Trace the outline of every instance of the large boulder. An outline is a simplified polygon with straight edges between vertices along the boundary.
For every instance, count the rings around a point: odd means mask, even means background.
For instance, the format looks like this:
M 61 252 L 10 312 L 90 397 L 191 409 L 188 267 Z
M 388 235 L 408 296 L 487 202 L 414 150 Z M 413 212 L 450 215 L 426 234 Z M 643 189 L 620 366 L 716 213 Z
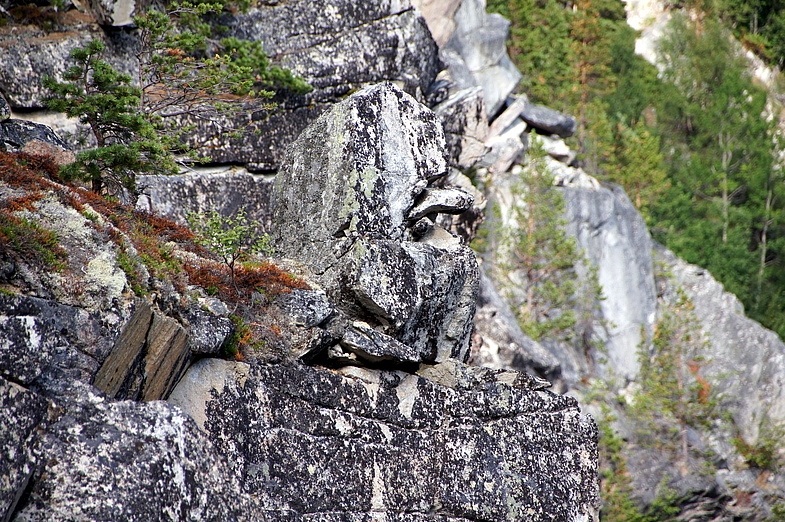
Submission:
M 513 372 L 493 372 L 452 363 L 422 369 L 422 376 L 348 366 L 336 371 L 302 366 L 259 366 L 205 359 L 191 369 L 173 394 L 181 407 L 200 423 L 214 447 L 227 458 L 245 493 L 260 501 L 259 517 L 266 513 L 290 520 L 371 520 L 364 513 L 395 520 L 433 521 L 594 520 L 597 508 L 596 429 L 591 419 L 580 414 L 574 399 L 544 391 L 542 382 Z
M 308 127 L 291 147 L 274 186 L 273 235 L 276 251 L 308 265 L 329 296 L 350 316 L 364 321 L 380 332 L 417 349 L 410 362 L 441 361 L 450 357 L 467 358 L 479 274 L 473 253 L 456 238 L 423 215 L 434 216 L 439 212 L 465 212 L 465 199 L 456 204 L 455 192 L 428 188 L 429 184 L 446 174 L 443 133 L 435 115 L 392 84 L 386 83 L 363 90 L 332 108 Z M 431 197 L 430 210 L 423 211 L 417 204 Z

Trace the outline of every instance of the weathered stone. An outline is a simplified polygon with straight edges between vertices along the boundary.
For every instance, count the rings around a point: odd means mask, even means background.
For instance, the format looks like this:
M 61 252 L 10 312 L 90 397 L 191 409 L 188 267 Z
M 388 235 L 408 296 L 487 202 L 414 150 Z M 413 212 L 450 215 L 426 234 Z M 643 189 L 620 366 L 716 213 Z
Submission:
M 52 415 L 36 428 L 30 448 L 35 467 L 24 497 L 17 505 L 11 518 L 18 520 L 63 522 L 73 520 L 253 520 L 255 511 L 252 498 L 242 493 L 237 479 L 228 469 L 224 458 L 215 451 L 191 419 L 176 408 L 160 401 L 141 403 L 130 401 L 111 402 L 87 385 L 51 380 L 38 392 L 50 397 Z
M 47 414 L 47 402 L 42 398 L 22 387 L 0 377 L 0 512 L 3 516 L 3 521 L 8 520 L 13 513 L 16 505 L 27 487 L 35 466 L 30 453 L 35 428 Z
M 475 238 L 480 226 L 484 220 L 484 214 L 487 202 L 483 193 L 475 187 L 471 179 L 456 169 L 450 169 L 450 172 L 444 180 L 445 186 L 451 186 L 460 188 L 473 196 L 474 201 L 471 207 L 462 213 L 455 216 L 444 214 L 437 216 L 436 223 L 456 236 L 461 238 L 463 243 L 468 245 Z
M 528 98 L 524 95 L 520 95 L 507 105 L 503 112 L 496 117 L 488 130 L 488 140 L 500 135 L 511 126 L 519 121 L 521 112 L 528 103 Z
M 476 265 L 471 251 L 459 245 L 451 245 L 446 249 L 428 244 L 428 236 L 416 243 L 408 241 L 408 214 L 429 182 L 444 175 L 446 166 L 441 152 L 444 144 L 442 132 L 434 114 L 391 84 L 383 84 L 359 92 L 331 109 L 305 130 L 289 151 L 289 155 L 276 179 L 273 230 L 275 248 L 281 254 L 301 261 L 310 267 L 332 301 L 339 304 L 349 316 L 372 317 L 379 331 L 415 348 L 425 360 L 441 360 L 445 357 L 463 358 L 467 355 L 476 288 Z M 302 229 L 304 215 L 308 220 L 308 228 Z
M 187 345 L 187 333 L 177 321 L 164 316 L 152 309 L 146 301 L 140 300 L 136 311 L 121 333 L 111 353 L 107 358 L 96 375 L 94 385 L 111 397 L 122 399 L 135 399 L 148 401 L 166 398 L 173 388 L 188 363 L 190 355 Z
M 456 26 L 454 18 L 454 14 L 463 0 L 412 0 L 412 4 L 421 12 L 436 43 L 441 47 L 447 42 L 455 30 Z
M 569 148 L 565 142 L 561 139 L 549 136 L 532 133 L 530 136 L 531 143 L 541 147 L 542 151 L 552 158 L 562 163 L 569 165 L 575 160 L 577 153 Z
M 458 188 L 429 188 L 424 190 L 420 200 L 409 212 L 408 219 L 413 220 L 417 220 L 430 214 L 444 213 L 451 214 L 459 214 L 469 209 L 474 202 L 474 198 L 470 193 Z
M 197 396 L 187 413 L 201 420 L 217 450 L 225 454 L 244 489 L 258 499 L 264 511 L 280 510 L 298 520 L 324 520 L 328 513 L 340 521 L 351 512 L 373 512 L 378 516 L 404 512 L 422 520 L 596 520 L 598 493 L 596 485 L 596 429 L 591 419 L 580 414 L 574 400 L 541 390 L 543 383 L 520 378 L 512 372 L 476 372 L 453 367 L 440 373 L 454 375 L 450 388 L 411 374 L 346 367 L 339 372 L 300 366 L 252 366 L 247 376 L 235 377 L 235 363 L 203 362 L 199 365 L 225 367 L 208 386 L 204 378 L 191 379 L 187 373 L 175 395 Z
M 483 271 L 481 276 L 473 342 L 471 362 L 481 366 L 502 369 L 512 369 L 542 376 L 552 381 L 558 381 L 562 375 L 559 361 L 541 345 L 527 336 L 522 332 L 512 311 L 507 303 L 498 292 L 490 279 Z
M 449 161 L 451 165 L 464 170 L 472 167 L 482 158 L 486 151 L 484 143 L 487 137 L 488 129 L 488 124 L 482 88 L 477 87 L 457 91 L 444 101 L 433 108 L 441 120 L 445 134 L 445 138 L 449 153 Z
M 151 175 L 138 177 L 138 185 L 142 190 L 138 203 L 138 207 L 153 213 L 164 215 L 183 225 L 187 225 L 187 215 L 193 212 L 200 213 L 215 210 L 225 216 L 233 215 L 240 208 L 245 210 L 248 219 L 259 222 L 265 230 L 269 229 L 271 220 L 271 206 L 272 178 L 267 176 L 252 175 L 244 167 L 219 167 L 215 168 L 194 168 L 191 173 L 169 176 Z
M 678 287 L 682 287 L 694 306 L 694 314 L 699 318 L 701 330 L 711 348 L 701 372 L 710 382 L 713 390 L 721 398 L 723 409 L 733 417 L 734 425 L 745 442 L 754 445 L 760 436 L 762 427 L 780 425 L 785 422 L 785 346 L 776 334 L 745 316 L 742 304 L 705 270 L 677 258 L 669 251 L 656 244 L 655 253 L 655 262 L 662 263 L 671 275 L 672 280 L 663 282 L 666 296 L 674 300 Z
M 456 89 L 463 89 L 476 86 L 483 88 L 487 113 L 490 119 L 501 109 L 507 98 L 522 77 L 510 60 L 506 52 L 506 42 L 510 22 L 497 14 L 486 14 L 484 0 L 464 0 L 454 15 L 456 28 L 450 39 L 441 49 L 440 57 L 448 67 Z
M 30 384 L 49 367 L 53 365 L 71 373 L 75 378 L 89 381 L 97 370 L 100 361 L 105 357 L 112 342 L 111 334 L 100 323 L 100 319 L 81 309 L 33 297 L 0 295 L 0 375 L 14 382 L 26 385 Z
M 368 325 L 360 321 L 355 321 L 344 332 L 340 344 L 346 350 L 358 356 L 360 360 L 372 363 L 377 363 L 381 361 L 406 362 L 422 362 L 424 356 L 411 347 L 397 341 L 393 338 L 374 330 Z
M 0 31 L 0 90 L 13 109 L 39 109 L 45 107 L 44 97 L 50 94 L 42 85 L 42 78 L 47 75 L 61 80 L 64 72 L 74 64 L 69 56 L 73 49 L 85 47 L 90 40 L 99 39 L 106 44 L 106 60 L 122 72 L 134 75 L 135 60 L 132 59 L 133 53 L 130 47 L 131 41 L 123 34 L 105 34 L 97 24 L 87 24 L 82 21 L 69 26 L 65 31 L 48 33 L 32 25 L 18 26 L 12 31 Z
M 560 137 L 565 138 L 573 135 L 576 129 L 577 123 L 573 117 L 544 106 L 532 103 L 526 103 L 521 111 L 520 116 L 525 122 L 534 128 L 547 133 L 559 135 Z
M 24 120 L 16 119 L 7 119 L 4 121 L 0 121 L 0 146 L 4 146 L 6 150 L 14 151 L 23 149 L 29 142 L 38 141 L 54 145 L 57 149 L 64 150 L 69 149 L 68 145 L 47 126 Z
M 528 134 L 525 133 L 527 127 L 525 122 L 521 120 L 517 120 L 514 124 L 508 127 L 503 133 L 488 140 L 485 144 L 488 149 L 480 164 L 488 168 L 491 174 L 502 174 L 508 171 L 514 165 L 522 160 L 528 148 Z
M 182 312 L 188 324 L 188 332 L 187 349 L 191 354 L 208 355 L 217 355 L 228 337 L 233 333 L 235 327 L 231 320 L 194 306 Z
M 0 95 L 0 122 L 3 122 L 7 120 L 11 117 L 11 111 L 10 107 L 4 97 L 4 96 Z
M 137 0 L 89 0 L 90 9 L 99 24 L 105 26 L 120 27 L 134 25 L 133 17 L 143 12 L 148 2 Z
M 210 157 L 214 163 L 245 163 L 252 171 L 269 171 L 278 169 L 286 148 L 306 127 L 331 105 L 357 89 L 384 81 L 393 81 L 408 93 L 421 97 L 427 90 L 440 68 L 437 48 L 421 15 L 406 2 L 388 1 L 361 5 L 349 0 L 333 0 L 327 5 L 307 0 L 298 0 L 256 7 L 227 21 L 230 35 L 261 42 L 268 55 L 282 66 L 303 77 L 315 90 L 304 96 L 291 96 L 282 92 L 279 108 L 269 113 L 263 111 L 251 115 L 250 122 L 243 120 L 239 126 L 244 132 L 239 138 L 217 132 L 216 122 L 189 122 L 197 125 L 197 130 L 189 137 L 190 143 L 204 145 L 204 136 L 210 136 Z

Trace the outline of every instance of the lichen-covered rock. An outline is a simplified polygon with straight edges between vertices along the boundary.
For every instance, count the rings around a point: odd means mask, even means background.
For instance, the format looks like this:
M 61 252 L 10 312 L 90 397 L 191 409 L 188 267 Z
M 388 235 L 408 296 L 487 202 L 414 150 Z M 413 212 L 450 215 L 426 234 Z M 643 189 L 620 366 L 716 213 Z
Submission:
M 387 514 L 408 513 L 408 520 L 596 520 L 598 493 L 596 486 L 596 428 L 589 418 L 581 415 L 574 400 L 542 390 L 542 383 L 510 372 L 491 373 L 452 363 L 449 368 L 427 367 L 423 372 L 449 386 L 412 374 L 349 367 L 336 371 L 300 366 L 255 366 L 238 373 L 239 364 L 204 359 L 191 369 L 173 395 L 198 397 L 183 408 L 195 418 L 201 419 L 213 445 L 227 457 L 246 494 L 258 499 L 262 510 L 297 520 L 352 520 L 361 513 Z M 206 387 L 204 378 L 190 379 L 191 372 L 217 377 Z
M 47 401 L 19 385 L 0 377 L 0 512 L 6 521 L 13 512 L 16 505 L 23 494 L 34 471 L 34 464 L 30 452 L 34 435 L 34 429 L 47 414 Z
M 350 0 L 332 0 L 326 3 L 298 0 L 258 6 L 227 21 L 229 35 L 260 42 L 273 61 L 299 75 L 313 87 L 313 91 L 303 96 L 289 95 L 284 89 L 280 94 L 279 107 L 271 112 L 260 111 L 251 115 L 250 122 L 243 121 L 241 138 L 217 133 L 215 123 L 196 121 L 197 129 L 190 139 L 195 144 L 204 145 L 204 136 L 210 136 L 210 158 L 215 163 L 245 163 L 252 171 L 265 172 L 276 170 L 281 162 L 286 148 L 304 128 L 332 105 L 354 91 L 366 86 L 392 80 L 405 91 L 419 98 L 425 93 L 440 69 L 438 50 L 421 15 L 406 1 L 386 1 L 359 4 Z
M 6 119 L 0 122 L 0 149 L 5 148 L 5 150 L 14 151 L 21 150 L 30 142 L 35 141 L 39 141 L 53 145 L 59 149 L 66 150 L 70 147 L 49 127 L 45 125 L 24 120 L 16 119 Z
M 11 112 L 10 107 L 4 97 L 4 96 L 0 95 L 0 122 L 3 122 L 7 120 L 11 117 Z
M 417 349 L 419 361 L 438 361 L 449 357 L 466 358 L 478 278 L 473 253 L 443 229 L 446 238 L 432 232 L 415 241 L 409 229 L 420 216 L 411 214 L 430 182 L 446 174 L 443 133 L 434 114 L 390 83 L 364 89 L 334 107 L 305 130 L 292 147 L 276 179 L 273 213 L 273 236 L 277 252 L 307 264 L 332 301 L 352 317 L 363 319 L 381 332 Z M 432 211 L 465 211 L 465 200 L 453 207 L 443 197 Z M 454 193 L 434 191 L 431 195 Z
M 269 229 L 272 217 L 271 212 L 271 197 L 273 181 L 270 176 L 252 175 L 247 169 L 240 167 L 227 167 L 203 168 L 195 167 L 191 172 L 173 176 L 154 175 L 138 176 L 137 183 L 143 190 L 138 202 L 138 207 L 153 213 L 164 215 L 186 226 L 189 213 L 217 211 L 222 215 L 231 215 L 241 208 L 246 212 L 248 219 L 258 222 L 265 230 Z
M 62 79 L 63 73 L 74 64 L 69 57 L 73 49 L 83 47 L 92 39 L 99 39 L 107 45 L 107 61 L 125 73 L 133 74 L 136 61 L 132 59 L 133 53 L 129 45 L 131 41 L 122 34 L 106 34 L 88 17 L 80 17 L 75 10 L 63 14 L 64 29 L 60 31 L 47 32 L 33 25 L 6 27 L 0 31 L 0 89 L 13 109 L 40 109 L 45 107 L 44 99 L 49 93 L 41 86 L 44 75 Z
M 97 314 L 88 312 L 80 308 L 61 304 L 53 301 L 24 296 L 0 295 L 0 376 L 20 384 L 28 385 L 49 367 L 55 366 L 67 372 L 74 378 L 89 382 L 108 353 L 113 343 L 111 332 Z
M 144 521 L 254 520 L 253 499 L 241 493 L 237 480 L 191 419 L 176 408 L 164 402 L 139 403 L 131 401 L 111 402 L 87 385 L 48 377 L 39 382 L 34 391 L 48 400 L 49 412 L 36 426 L 27 440 L 32 468 L 25 494 L 7 516 L 13 521 L 127 520 Z M 29 417 L 30 412 L 11 409 L 12 422 L 22 423 Z
M 456 91 L 433 109 L 441 119 L 449 152 L 451 165 L 464 170 L 472 167 L 482 158 L 486 151 L 485 143 L 488 131 L 488 122 L 482 88 L 477 87 Z

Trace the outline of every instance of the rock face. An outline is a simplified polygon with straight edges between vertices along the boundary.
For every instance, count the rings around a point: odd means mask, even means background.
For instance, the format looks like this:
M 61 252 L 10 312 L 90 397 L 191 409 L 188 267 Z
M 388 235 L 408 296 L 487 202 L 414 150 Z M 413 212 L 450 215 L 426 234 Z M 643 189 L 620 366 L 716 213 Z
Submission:
M 498 14 L 487 14 L 485 0 L 464 0 L 454 14 L 455 31 L 441 50 L 440 56 L 446 65 L 456 88 L 460 89 L 479 86 L 483 89 L 487 113 L 492 117 L 502 108 L 509 94 L 513 91 L 521 76 L 510 60 L 506 50 L 506 43 L 510 22 Z M 434 20 L 431 24 L 438 23 Z
M 304 0 L 259 6 L 228 21 L 229 35 L 261 42 L 266 52 L 275 62 L 301 76 L 315 89 L 305 96 L 289 96 L 282 92 L 279 108 L 271 113 L 254 114 L 249 125 L 241 125 L 245 130 L 241 139 L 215 136 L 210 159 L 218 163 L 242 163 L 255 172 L 277 170 L 286 148 L 306 126 L 331 105 L 356 90 L 365 86 L 385 81 L 394 81 L 407 92 L 421 99 L 440 69 L 437 48 L 421 15 L 406 1 L 388 1 L 358 4 L 349 0 L 333 0 L 326 4 Z M 194 136 L 195 143 L 206 134 L 214 134 L 213 129 L 202 126 Z
M 194 419 L 204 419 L 203 425 L 216 449 L 227 457 L 236 476 L 243 477 L 243 492 L 260 500 L 260 514 L 291 520 L 342 520 L 365 513 L 402 520 L 589 520 L 596 516 L 596 492 L 593 443 L 597 428 L 578 412 L 574 400 L 541 390 L 542 384 L 511 372 L 493 372 L 451 363 L 425 369 L 426 378 L 402 372 L 386 372 L 353 367 L 332 371 L 300 366 L 255 366 L 205 359 L 192 368 L 172 395 L 191 399 L 181 405 Z
M 512 369 L 528 372 L 534 375 L 543 375 L 552 382 L 560 380 L 562 368 L 560 361 L 541 345 L 524 334 L 521 330 L 509 305 L 499 293 L 490 278 L 483 272 L 481 278 L 477 312 L 475 316 L 475 330 L 473 339 L 472 356 L 471 362 L 476 365 L 500 369 Z
M 411 362 L 429 362 L 467 358 L 478 276 L 474 254 L 449 233 L 422 215 L 466 210 L 466 204 L 428 189 L 428 184 L 446 174 L 443 132 L 434 114 L 388 82 L 365 90 L 336 105 L 305 130 L 292 147 L 276 179 L 273 213 L 273 233 L 276 250 L 311 267 L 332 300 L 342 304 L 347 314 L 362 319 L 380 332 L 416 349 Z M 430 196 L 441 200 L 436 206 L 416 206 Z
M 710 358 L 707 362 L 704 370 L 722 401 L 724 407 L 733 417 L 734 422 L 744 440 L 755 445 L 763 428 L 769 428 L 785 421 L 785 345 L 776 334 L 745 316 L 742 305 L 734 295 L 729 293 L 705 270 L 680 260 L 668 250 L 659 246 L 655 251 L 657 261 L 663 263 L 673 276 L 665 291 L 672 293 L 676 287 L 682 286 L 693 303 L 696 316 L 700 318 L 702 329 L 711 347 Z
M 163 402 L 138 403 L 131 401 L 111 402 L 90 386 L 45 375 L 30 392 L 0 378 L 0 419 L 0 438 L 5 452 L 11 452 L 12 460 L 3 459 L 0 467 L 12 463 L 12 474 L 2 473 L 0 496 L 0 512 L 5 513 L 5 520 L 26 521 L 110 520 L 250 520 L 252 500 L 242 494 L 226 463 L 214 450 L 192 421 L 178 409 Z
M 633 379 L 638 373 L 637 349 L 641 342 L 641 331 L 650 332 L 657 315 L 657 293 L 655 287 L 651 253 L 652 242 L 644 221 L 620 187 L 611 186 L 600 188 L 585 188 L 565 187 L 563 191 L 569 231 L 576 237 L 579 248 L 584 250 L 589 260 L 598 270 L 597 276 L 606 298 L 600 303 L 602 315 L 608 324 L 605 342 L 607 353 L 607 370 L 611 370 L 619 377 Z

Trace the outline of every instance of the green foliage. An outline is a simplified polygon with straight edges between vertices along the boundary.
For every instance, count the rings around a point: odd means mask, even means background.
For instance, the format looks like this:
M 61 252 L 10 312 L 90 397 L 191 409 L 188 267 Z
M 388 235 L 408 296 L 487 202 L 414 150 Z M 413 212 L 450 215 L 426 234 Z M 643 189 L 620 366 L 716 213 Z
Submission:
M 53 232 L 42 227 L 37 223 L 23 218 L 16 217 L 6 212 L 0 212 L 0 258 L 4 257 L 4 254 L 13 252 L 27 262 L 34 261 L 42 264 L 56 271 L 60 271 L 65 268 L 68 256 L 64 249 L 59 244 L 58 236 Z
M 230 38 L 216 39 L 213 19 L 230 5 L 226 2 L 209 3 L 184 1 L 171 3 L 166 13 L 153 9 L 133 19 L 138 29 L 139 49 L 137 54 L 139 86 L 132 85 L 132 77 L 117 71 L 104 60 L 105 47 L 101 41 L 93 40 L 84 48 L 75 49 L 70 56 L 77 63 L 65 73 L 62 82 L 47 76 L 43 85 L 52 92 L 46 103 L 50 109 L 63 112 L 89 126 L 98 147 L 79 153 L 76 163 L 63 168 L 64 178 L 89 180 L 95 192 L 106 192 L 134 203 L 138 195 L 136 176 L 142 173 L 170 174 L 178 171 L 174 153 L 188 153 L 196 160 L 196 153 L 184 142 L 183 135 L 193 127 L 182 123 L 210 122 L 220 132 L 232 133 L 235 129 L 225 122 L 233 120 L 225 116 L 272 108 L 272 104 L 264 102 L 275 94 L 268 88 L 282 88 L 298 95 L 308 92 L 310 87 L 287 71 L 271 66 L 259 43 Z
M 597 420 L 599 432 L 600 477 L 602 505 L 601 520 L 608 522 L 644 522 L 643 514 L 631 498 L 633 492 L 631 480 L 627 470 L 626 460 L 623 454 L 626 442 L 614 431 L 612 423 L 617 419 L 606 404 L 600 404 L 601 415 Z
M 91 182 L 93 190 L 97 192 L 107 189 L 109 193 L 120 196 L 125 189 L 131 196 L 136 194 L 136 174 L 147 172 L 176 172 L 176 166 L 169 151 L 169 143 L 156 133 L 156 127 L 140 110 L 142 92 L 140 88 L 132 86 L 130 76 L 118 72 L 100 58 L 105 49 L 104 44 L 94 39 L 86 47 L 73 50 L 70 57 L 77 63 L 64 73 L 64 82 L 59 82 L 50 77 L 44 78 L 44 86 L 53 93 L 47 100 L 47 106 L 52 110 L 63 112 L 89 126 L 98 144 L 97 148 L 79 153 L 76 162 L 63 168 L 61 174 L 64 179 L 78 178 Z
M 782 463 L 781 460 L 780 452 L 785 435 L 785 428 L 778 426 L 774 427 L 767 425 L 761 432 L 754 444 L 749 444 L 740 436 L 734 437 L 731 441 L 735 448 L 744 458 L 748 465 L 761 470 L 765 470 L 774 472 L 778 471 Z
M 494 233 L 498 240 L 499 260 L 496 264 L 495 277 L 506 290 L 522 330 L 535 340 L 546 338 L 583 341 L 587 351 L 593 347 L 596 308 L 602 294 L 596 276 L 577 247 L 575 239 L 567 234 L 562 194 L 553 185 L 553 177 L 547 168 L 542 150 L 535 147 L 529 151 L 529 164 L 522 169 L 510 190 L 514 204 L 507 225 L 498 227 Z M 576 285 L 578 269 L 586 271 L 586 285 Z
M 707 426 L 715 415 L 716 403 L 712 389 L 707 380 L 700 375 L 700 369 L 706 362 L 704 357 L 705 343 L 700 328 L 700 322 L 694 312 L 694 307 L 684 291 L 679 289 L 674 302 L 665 305 L 661 318 L 656 324 L 651 346 L 643 342 L 639 349 L 640 375 L 639 379 L 640 387 L 630 408 L 630 415 L 641 425 L 638 434 L 640 442 L 675 452 L 685 465 L 689 457 L 687 434 L 688 427 Z
M 224 217 L 215 210 L 205 214 L 192 213 L 188 214 L 188 221 L 197 236 L 197 242 L 215 254 L 219 256 L 229 269 L 231 274 L 232 282 L 236 290 L 236 263 L 247 258 L 251 255 L 260 253 L 268 255 L 273 253 L 269 235 L 262 232 L 262 226 L 257 222 L 248 220 L 245 210 L 241 208 L 232 216 Z

